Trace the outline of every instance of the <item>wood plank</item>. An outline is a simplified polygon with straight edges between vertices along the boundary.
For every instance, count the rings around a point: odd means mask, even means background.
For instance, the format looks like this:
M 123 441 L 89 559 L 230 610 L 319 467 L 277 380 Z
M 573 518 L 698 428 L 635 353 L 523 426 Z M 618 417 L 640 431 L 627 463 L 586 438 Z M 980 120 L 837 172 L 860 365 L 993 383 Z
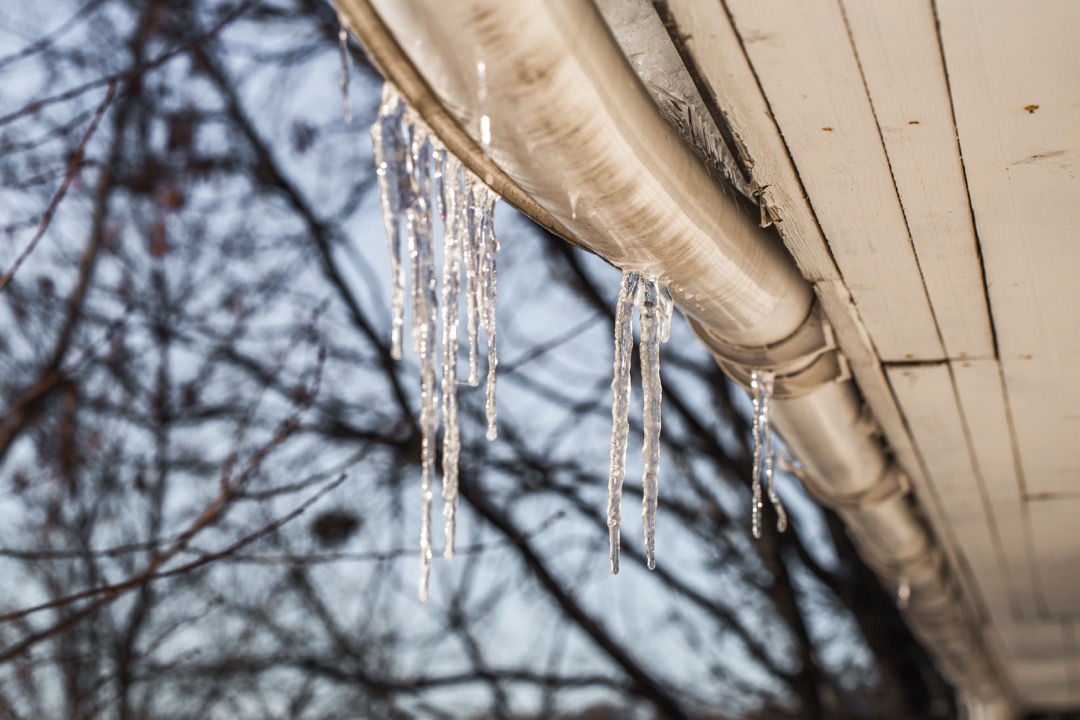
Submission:
M 753 181 L 761 190 L 765 203 L 778 214 L 776 226 L 803 275 L 811 282 L 840 279 L 840 275 L 806 197 L 800 180 L 746 55 L 723 7 L 719 2 L 701 2 L 697 0 L 667 0 L 668 14 L 663 18 L 670 26 L 669 32 L 677 36 L 693 58 L 696 71 L 706 85 L 699 90 L 719 109 L 734 138 L 736 151 L 748 167 Z
M 1050 356 L 1003 359 L 1002 363 L 1014 425 L 1019 447 L 1027 496 L 1036 498 L 1051 494 L 1076 493 L 1080 488 L 1078 478 L 1076 440 L 1080 435 L 1080 378 L 1076 371 L 1080 364 L 1080 356 L 1051 352 Z M 1080 317 L 1079 307 L 1073 317 Z M 1080 331 L 1073 329 L 1073 333 L 1080 336 Z
M 957 126 L 986 274 L 991 307 L 1027 492 L 1034 495 L 1076 491 L 1075 438 L 1080 436 L 1080 376 L 1080 332 L 1076 331 L 1080 307 L 1080 288 L 1074 279 L 1080 264 L 1080 64 L 1080 46 L 1074 37 L 1080 24 L 1080 2 L 1049 0 L 1020 4 L 974 0 L 940 0 L 937 7 Z
M 1027 621 L 1014 624 L 999 624 L 991 634 L 1001 641 L 995 644 L 1022 701 L 1029 708 L 1044 708 L 1063 707 L 1069 700 L 1070 677 L 1066 627 L 1061 623 L 1050 621 Z
M 1069 679 L 1068 683 L 1071 693 L 1070 699 L 1074 707 L 1080 705 L 1080 620 L 1075 619 L 1065 624 L 1066 632 L 1066 650 L 1068 662 Z
M 994 622 L 1009 622 L 1012 617 L 1007 576 L 1003 568 L 1000 540 L 995 533 L 993 512 L 975 470 L 949 367 L 942 363 L 887 367 L 887 374 L 923 463 L 933 493 L 937 496 L 947 527 L 938 530 L 954 540 L 958 553 L 973 575 L 976 594 Z
M 1035 619 L 1040 609 L 1036 601 L 1036 579 L 1033 574 L 1035 568 L 1026 525 L 1026 510 L 1022 501 L 1019 476 L 1008 419 L 1000 368 L 995 360 L 953 361 L 952 371 L 962 412 L 974 455 L 974 468 L 992 507 L 1013 606 L 1019 618 Z
M 774 115 L 828 243 L 882 360 L 941 359 L 944 354 L 874 116 L 840 9 L 835 0 L 726 0 L 737 32 Z
M 825 281 L 814 284 L 815 290 L 835 332 L 837 343 L 847 358 L 856 382 L 897 461 L 910 478 L 919 506 L 927 518 L 950 567 L 961 568 L 963 560 L 956 551 L 957 544 L 948 531 L 948 526 L 937 496 L 933 491 L 923 471 L 921 460 L 916 450 L 895 397 L 868 335 L 846 287 L 842 281 Z M 969 579 L 961 573 L 955 573 L 971 607 L 977 606 Z
M 922 474 L 919 461 L 898 406 L 870 339 L 847 289 L 842 281 L 824 281 L 815 284 L 814 288 L 833 329 L 839 346 L 847 359 L 862 394 L 895 455 L 903 468 L 919 487 Z M 931 506 L 928 511 L 933 514 L 937 509 Z
M 993 338 L 983 282 L 982 271 L 952 113 L 951 101 L 930 0 L 907 0 L 885 3 L 878 0 L 842 0 L 842 4 L 918 261 L 947 354 L 950 358 L 994 357 Z
M 1080 516 L 1080 497 L 1029 502 L 1028 506 L 1041 588 L 1044 595 L 1047 609 L 1052 616 L 1063 617 L 1075 617 L 1080 609 L 1080 574 L 1077 570 L 1077 558 L 1080 554 L 1080 535 L 1076 531 L 1077 520 Z

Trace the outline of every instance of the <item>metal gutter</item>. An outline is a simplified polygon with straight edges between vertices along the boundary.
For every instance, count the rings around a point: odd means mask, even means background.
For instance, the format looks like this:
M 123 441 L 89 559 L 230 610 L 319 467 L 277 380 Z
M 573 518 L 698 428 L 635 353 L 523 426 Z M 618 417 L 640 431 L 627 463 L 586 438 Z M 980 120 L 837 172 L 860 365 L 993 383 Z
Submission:
M 889 456 L 859 394 L 813 292 L 774 233 L 763 231 L 731 190 L 719 184 L 691 148 L 668 125 L 626 59 L 596 5 L 584 0 L 472 0 L 450 4 L 436 0 L 335 0 L 344 24 L 363 43 L 375 62 L 450 149 L 507 200 L 553 232 L 600 255 L 619 268 L 646 271 L 660 277 L 697 334 L 732 378 L 746 386 L 752 369 L 776 371 L 775 424 L 805 467 L 800 479 L 820 502 L 840 512 L 862 557 L 894 591 L 903 578 L 912 590 L 905 618 L 967 702 L 973 717 L 1010 718 L 1014 707 L 945 562 L 909 494 L 908 478 Z M 491 130 L 481 132 L 481 117 Z

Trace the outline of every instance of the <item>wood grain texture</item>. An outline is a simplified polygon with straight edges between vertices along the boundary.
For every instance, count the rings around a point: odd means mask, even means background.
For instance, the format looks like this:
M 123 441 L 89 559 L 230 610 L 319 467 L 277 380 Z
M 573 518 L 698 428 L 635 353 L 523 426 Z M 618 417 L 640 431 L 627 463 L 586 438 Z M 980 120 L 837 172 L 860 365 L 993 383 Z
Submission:
M 695 69 L 705 86 L 702 90 L 719 109 L 735 140 L 733 151 L 739 154 L 748 168 L 753 182 L 761 191 L 765 201 L 778 215 L 776 226 L 803 275 L 810 281 L 839 279 L 840 275 L 806 197 L 794 166 L 752 69 L 722 4 L 697 0 L 667 0 L 669 32 L 675 34 L 694 59 Z
M 1037 556 L 1037 570 L 1048 613 L 1053 617 L 1070 618 L 1080 615 L 1080 575 L 1077 571 L 1077 520 L 1080 516 L 1080 497 L 1041 500 L 1030 502 L 1028 509 L 1031 521 L 1034 545 Z
M 955 130 L 950 99 L 931 0 L 901 0 L 883 3 L 878 0 L 842 0 L 842 5 L 926 287 L 948 357 L 994 357 L 994 345 L 980 261 Z
M 963 418 L 974 454 L 974 468 L 992 506 L 1009 586 L 1009 596 L 1016 614 L 1021 618 L 1034 619 L 1040 614 L 1036 600 L 1037 579 L 1034 575 L 1036 565 L 1032 556 L 1027 525 L 1027 512 L 1021 496 L 1021 485 L 1005 403 L 1000 367 L 995 360 L 975 360 L 971 361 L 952 361 L 952 372 Z M 1075 550 L 1080 553 L 1080 534 L 1075 539 Z
M 973 577 L 977 595 L 993 622 L 1011 622 L 1012 614 L 1007 575 L 1003 567 L 1001 541 L 997 534 L 993 510 L 975 469 L 949 367 L 943 363 L 890 367 L 886 371 L 923 463 L 924 469 L 947 524 L 942 530 L 957 543 L 957 550 Z
M 1030 708 L 1051 709 L 1071 706 L 1080 700 L 1070 682 L 1070 666 L 1076 662 L 1071 658 L 1066 625 L 1060 621 L 1024 621 L 1013 624 L 999 624 L 990 635 L 996 640 L 995 645 L 1014 682 L 1021 701 Z
M 925 516 L 951 568 L 961 568 L 962 562 L 938 498 L 929 483 L 884 369 L 877 358 L 873 346 L 843 281 L 826 281 L 815 284 L 815 290 L 835 332 L 837 343 L 846 356 L 859 389 L 896 459 L 911 481 L 918 504 Z M 973 592 L 968 578 L 957 571 L 956 576 L 961 582 L 970 604 L 974 607 Z
M 971 200 L 985 268 L 991 309 L 1027 491 L 1032 494 L 1074 492 L 1080 488 L 1077 478 L 1075 442 L 1080 435 L 1080 335 L 1080 287 L 1076 280 L 1080 262 L 1080 47 L 1075 35 L 1080 23 L 1080 4 L 1069 0 L 1042 0 L 1024 4 L 977 0 L 940 0 L 937 5 L 941 36 Z
M 795 3 L 778 0 L 725 0 L 739 36 L 790 153 L 822 229 L 851 294 L 883 360 L 935 360 L 945 357 L 877 126 L 839 5 L 835 0 L 805 0 Z

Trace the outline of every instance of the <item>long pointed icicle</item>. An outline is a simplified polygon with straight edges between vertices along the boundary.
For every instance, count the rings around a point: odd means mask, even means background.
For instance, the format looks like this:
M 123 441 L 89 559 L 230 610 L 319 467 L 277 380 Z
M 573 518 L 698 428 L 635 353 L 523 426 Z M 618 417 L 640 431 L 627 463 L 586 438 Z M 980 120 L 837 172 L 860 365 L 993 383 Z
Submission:
M 643 494 L 643 517 L 647 567 L 655 570 L 655 535 L 658 498 L 662 392 L 659 362 L 659 346 L 666 333 L 665 329 L 670 322 L 670 311 L 667 304 L 661 300 L 661 291 L 655 279 L 643 279 L 635 296 L 635 303 L 639 312 L 640 335 L 639 348 L 641 364 L 642 392 L 644 400 L 643 421 L 644 442 L 643 447 L 644 468 L 642 480 Z
M 629 428 L 629 409 L 631 389 L 631 368 L 633 345 L 632 321 L 633 305 L 632 301 L 639 279 L 637 272 L 623 272 L 615 318 L 615 339 L 614 374 L 612 384 L 613 399 L 612 412 L 612 426 L 607 523 L 609 530 L 610 560 L 611 574 L 619 573 L 621 531 L 621 502 L 626 469 L 626 459 Z
M 751 376 L 751 389 L 754 411 L 752 429 L 754 443 L 752 491 L 752 531 L 755 538 L 761 538 L 761 517 L 763 509 L 763 485 L 777 515 L 777 531 L 782 532 L 787 528 L 787 514 L 774 488 L 774 455 L 772 447 L 771 404 L 775 378 L 775 374 L 770 371 L 752 371 Z
M 487 359 L 488 363 L 486 385 L 485 412 L 487 424 L 486 438 L 490 441 L 496 440 L 497 434 L 496 401 L 496 371 L 498 363 L 496 344 L 497 256 L 499 244 L 494 231 L 494 208 L 498 198 L 487 186 L 477 183 L 477 187 L 481 188 L 480 208 L 481 220 L 479 235 L 482 251 L 480 261 L 483 267 L 481 275 L 483 279 L 482 290 L 483 324 L 487 341 Z
M 420 290 L 415 296 L 419 301 L 419 311 L 413 315 L 419 318 L 418 353 L 421 363 L 421 411 L 420 415 L 421 437 L 422 493 L 421 540 L 421 577 L 419 595 L 422 602 L 427 600 L 432 551 L 431 544 L 431 518 L 432 490 L 435 468 L 435 445 L 438 426 L 436 387 L 435 352 L 434 348 L 437 311 L 433 247 L 427 218 L 414 211 L 409 211 L 407 218 L 411 243 L 417 248 L 414 277 L 420 280 Z
M 639 272 L 625 271 L 623 277 L 616 312 L 612 419 L 611 468 L 609 479 L 608 519 L 611 569 L 613 574 L 618 573 L 621 535 L 621 498 L 625 478 L 630 388 L 630 371 L 633 347 L 632 320 L 633 307 L 638 309 L 640 333 L 640 355 L 644 404 L 643 419 L 644 440 L 642 453 L 644 458 L 642 511 L 645 539 L 647 567 L 655 570 L 655 530 L 658 499 L 662 392 L 659 368 L 659 345 L 668 340 L 674 304 L 665 288 L 654 278 L 644 278 Z
M 383 220 L 388 239 L 392 280 L 391 356 L 402 356 L 406 277 L 410 286 L 412 351 L 421 359 L 421 438 L 422 492 L 420 600 L 427 601 L 432 553 L 431 515 L 440 406 L 443 420 L 442 494 L 446 536 L 444 557 L 451 559 L 454 553 L 459 482 L 460 432 L 458 421 L 457 368 L 461 295 L 465 295 L 469 352 L 469 384 L 479 385 L 479 333 L 482 327 L 487 340 L 488 370 L 486 400 L 487 436 L 495 437 L 496 254 L 499 249 L 492 219 L 498 196 L 453 158 L 387 82 L 378 117 L 371 130 L 380 189 Z M 444 223 L 442 283 L 435 270 L 433 207 Z
M 417 350 L 421 363 L 421 408 L 420 421 L 422 437 L 422 500 L 421 535 L 422 573 L 419 595 L 422 602 L 427 600 L 432 551 L 431 544 L 431 508 L 436 456 L 435 445 L 438 428 L 438 409 L 436 391 L 435 327 L 438 320 L 438 294 L 434 258 L 431 212 L 429 202 L 431 186 L 430 179 L 430 161 L 431 147 L 425 131 L 417 124 L 413 129 L 411 160 L 412 177 L 414 184 L 412 190 L 415 210 L 409 213 L 410 237 L 414 237 L 419 256 L 418 269 L 415 276 L 419 282 L 416 294 L 417 304 L 414 308 L 414 333 L 417 338 Z
M 456 530 L 456 511 L 458 499 L 458 469 L 460 453 L 460 433 L 458 423 L 457 394 L 457 366 L 460 280 L 462 255 L 460 225 L 456 206 L 460 199 L 455 187 L 459 180 L 460 166 L 456 160 L 446 160 L 440 176 L 444 183 L 447 169 L 449 169 L 452 191 L 449 195 L 450 207 L 444 210 L 446 221 L 443 239 L 442 314 L 442 394 L 444 437 L 443 444 L 443 481 L 442 485 L 443 513 L 445 521 L 445 541 L 444 558 L 448 560 L 454 558 Z

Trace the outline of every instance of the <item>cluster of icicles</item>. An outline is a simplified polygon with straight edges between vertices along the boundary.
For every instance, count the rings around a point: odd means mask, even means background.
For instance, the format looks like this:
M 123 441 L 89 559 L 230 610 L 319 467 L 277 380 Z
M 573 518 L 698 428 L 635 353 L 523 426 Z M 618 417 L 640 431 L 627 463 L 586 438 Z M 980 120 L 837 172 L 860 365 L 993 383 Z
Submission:
M 421 436 L 422 492 L 420 600 L 427 601 L 432 554 L 431 517 L 440 399 L 443 435 L 442 456 L 442 494 L 445 525 L 445 559 L 454 558 L 460 448 L 457 390 L 460 304 L 464 295 L 468 352 L 468 385 L 479 385 L 479 335 L 482 328 L 487 340 L 486 414 L 488 440 L 496 438 L 496 257 L 499 245 L 492 226 L 497 195 L 448 152 L 391 85 L 386 83 L 377 119 L 371 128 L 384 222 L 389 244 L 392 279 L 391 355 L 396 359 L 402 357 L 406 283 L 411 291 L 411 343 L 421 365 Z M 435 268 L 434 213 L 443 221 L 441 283 Z M 438 387 L 436 364 L 442 365 Z
M 625 271 L 623 276 L 616 312 L 611 446 L 607 524 L 609 529 L 610 567 L 613 575 L 619 572 L 621 535 L 621 501 L 626 468 L 633 341 L 632 312 L 636 307 L 639 317 L 639 347 L 643 400 L 643 518 L 647 568 L 655 569 L 655 537 L 658 497 L 662 391 L 659 369 L 659 345 L 669 339 L 673 306 L 669 292 L 654 279 L 633 271 Z M 771 371 L 751 373 L 753 412 L 752 530 L 754 538 L 760 538 L 763 494 L 767 495 L 777 515 L 777 530 L 783 532 L 787 526 L 787 514 L 774 487 L 774 454 L 772 444 L 771 405 L 775 376 Z
M 457 390 L 460 304 L 464 295 L 468 352 L 468 385 L 479 385 L 479 336 L 482 328 L 487 340 L 486 414 L 488 440 L 496 438 L 496 257 L 499 245 L 492 225 L 498 196 L 446 149 L 392 86 L 386 83 L 377 119 L 371 128 L 384 222 L 389 245 L 392 282 L 391 356 L 402 357 L 406 285 L 411 295 L 411 345 L 421 364 L 421 442 L 422 488 L 420 600 L 427 601 L 432 557 L 431 516 L 440 403 L 443 434 L 442 489 L 446 560 L 454 558 L 460 448 Z M 674 303 L 666 288 L 646 272 L 624 271 L 615 317 L 615 346 L 608 510 L 611 573 L 619 572 L 622 494 L 626 471 L 633 346 L 632 312 L 637 309 L 643 404 L 643 518 L 647 568 L 655 569 L 655 535 L 658 498 L 662 392 L 659 363 L 659 345 L 669 339 Z M 788 519 L 773 486 L 774 463 L 770 414 L 774 374 L 753 372 L 751 383 L 753 406 L 753 535 L 760 538 L 764 491 L 777 512 L 777 530 L 784 531 Z M 443 220 L 441 281 L 435 267 L 434 214 Z

